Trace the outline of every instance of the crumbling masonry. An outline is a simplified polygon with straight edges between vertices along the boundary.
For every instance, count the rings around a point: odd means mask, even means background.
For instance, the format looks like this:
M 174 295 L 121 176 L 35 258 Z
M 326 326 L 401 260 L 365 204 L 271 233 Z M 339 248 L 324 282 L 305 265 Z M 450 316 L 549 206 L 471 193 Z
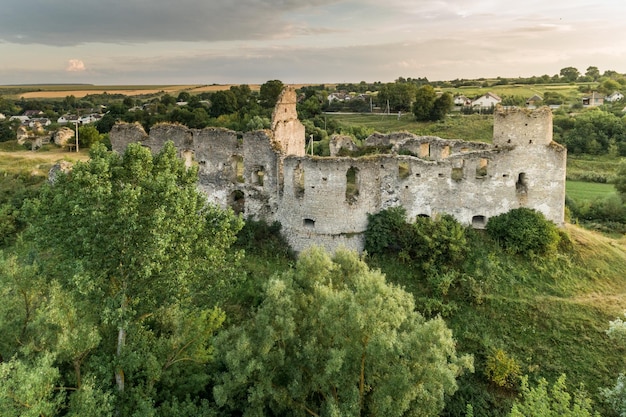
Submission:
M 305 129 L 296 116 L 296 92 L 289 87 L 281 94 L 272 118 L 272 130 L 256 131 L 243 134 L 220 128 L 190 129 L 180 125 L 162 124 L 153 127 L 148 135 L 139 124 L 116 124 L 110 134 L 113 149 L 121 153 L 130 142 L 139 142 L 157 152 L 166 141 L 172 141 L 188 164 L 199 165 L 199 187 L 212 202 L 248 217 L 282 223 L 282 232 L 294 250 L 300 251 L 311 245 L 321 245 L 330 250 L 342 246 L 362 251 L 368 215 L 392 206 L 404 206 L 409 218 L 449 213 L 462 223 L 483 229 L 490 217 L 521 207 L 536 209 L 559 226 L 564 220 L 566 149 L 552 141 L 552 114 L 547 106 L 533 112 L 520 109 L 497 109 L 494 115 L 493 144 L 419 136 L 407 133 L 374 134 L 365 141 L 365 146 L 385 147 L 390 152 L 356 158 L 306 156 L 305 151 Z M 340 138 L 331 144 L 334 155 L 338 149 L 354 146 L 344 138 Z

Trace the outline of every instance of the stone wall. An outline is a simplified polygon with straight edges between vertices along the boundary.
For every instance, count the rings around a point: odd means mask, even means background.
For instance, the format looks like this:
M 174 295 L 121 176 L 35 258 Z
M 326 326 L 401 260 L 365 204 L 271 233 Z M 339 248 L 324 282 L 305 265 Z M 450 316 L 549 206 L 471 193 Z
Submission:
M 362 251 L 368 214 L 393 206 L 405 206 L 409 218 L 449 213 L 462 223 L 483 229 L 490 217 L 521 207 L 535 208 L 558 225 L 562 225 L 564 212 L 566 150 L 552 141 L 552 115 L 547 107 L 531 113 L 525 110 L 497 110 L 494 116 L 494 144 L 443 139 L 430 136 L 418 136 L 408 133 L 374 134 L 364 144 L 389 149 L 388 153 L 357 158 L 305 156 L 304 128 L 295 114 L 295 91 L 284 90 L 274 112 L 273 131 L 259 131 L 243 134 L 223 129 L 208 128 L 200 130 L 165 124 L 155 126 L 148 136 L 139 125 L 116 125 L 110 135 L 114 150 L 121 151 L 131 142 L 139 142 L 157 152 L 167 140 L 172 140 L 188 163 L 199 164 L 199 187 L 211 202 L 231 208 L 246 217 L 281 222 L 286 239 L 297 252 L 313 244 L 333 250 L 340 245 Z

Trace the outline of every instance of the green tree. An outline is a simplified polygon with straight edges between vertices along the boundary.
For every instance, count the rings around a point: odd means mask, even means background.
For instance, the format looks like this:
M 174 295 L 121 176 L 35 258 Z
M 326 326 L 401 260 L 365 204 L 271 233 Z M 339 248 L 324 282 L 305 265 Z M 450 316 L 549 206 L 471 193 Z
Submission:
M 218 117 L 221 115 L 225 115 L 233 113 L 237 110 L 237 98 L 233 92 L 228 90 L 218 91 L 213 94 L 211 100 L 211 106 L 209 110 L 209 114 L 213 117 Z
M 17 136 L 16 135 L 16 129 L 17 127 L 15 122 L 6 120 L 4 121 L 0 121 L 0 142 L 4 142 L 12 140 L 16 140 Z
M 252 97 L 252 92 L 250 88 L 247 84 L 243 84 L 238 86 L 231 86 L 229 90 L 235 95 L 238 109 L 241 109 L 247 106 L 250 101 Z
M 614 387 L 602 389 L 601 393 L 607 402 L 616 413 L 621 417 L 626 417 L 626 376 L 624 373 L 620 373 L 617 378 Z M 621 347 L 626 346 L 626 322 L 619 318 L 609 323 L 609 328 L 606 332 L 610 339 L 616 342 Z
M 589 66 L 585 72 L 585 76 L 589 77 L 592 81 L 597 81 L 600 77 L 600 72 L 597 66 Z
M 261 105 L 265 108 L 269 109 L 273 109 L 275 106 L 278 98 L 282 91 L 284 87 L 282 81 L 278 80 L 271 80 L 261 85 L 259 95 Z
M 515 403 L 508 417 L 599 417 L 599 414 L 594 412 L 590 401 L 582 387 L 573 396 L 568 393 L 566 385 L 566 376 L 562 374 L 548 391 L 548 382 L 542 378 L 536 387 L 530 387 L 527 376 L 522 377 L 521 391 L 522 397 L 522 401 Z
M 225 297 L 233 259 L 228 249 L 241 225 L 241 219 L 208 204 L 196 187 L 197 169 L 185 167 L 172 143 L 167 143 L 157 155 L 137 144 L 131 144 L 123 155 L 108 152 L 100 145 L 92 147 L 89 162 L 76 164 L 69 174 L 60 174 L 52 185 L 44 186 L 39 197 L 29 207 L 32 226 L 28 234 L 44 262 L 42 266 L 50 281 L 58 283 L 58 290 L 50 287 L 49 298 L 58 292 L 57 300 L 68 300 L 69 305 L 46 314 L 47 320 L 61 329 L 56 337 L 60 340 L 65 332 L 70 332 L 62 350 L 74 369 L 73 381 L 76 385 L 85 373 L 99 381 L 116 381 L 114 386 L 104 386 L 105 391 L 115 393 L 118 412 L 129 416 L 133 411 L 152 409 L 155 403 L 197 392 L 208 379 L 203 366 L 211 357 L 211 335 L 223 320 L 223 313 L 211 307 L 218 297 Z M 68 315 L 81 325 L 74 331 L 66 324 Z M 96 329 L 97 337 L 89 339 L 90 329 Z M 79 344 L 78 340 L 92 341 L 91 345 Z
M 89 148 L 98 143 L 102 140 L 102 136 L 96 127 L 96 126 L 89 124 L 80 127 L 78 131 L 79 145 L 84 148 Z
M 430 113 L 430 120 L 435 121 L 439 120 L 443 120 L 450 111 L 453 105 L 453 98 L 451 94 L 446 92 L 441 95 L 435 99 L 432 109 Z
M 417 90 L 415 102 L 413 104 L 413 112 L 415 116 L 417 121 L 426 121 L 430 120 L 434 106 L 435 101 L 437 97 L 436 93 L 433 87 L 429 85 L 424 85 Z
M 607 95 L 611 94 L 616 91 L 619 91 L 622 87 L 620 83 L 612 79 L 606 79 L 600 83 L 598 90 L 602 93 Z
M 388 83 L 382 86 L 379 90 L 377 98 L 379 106 L 384 109 L 387 109 L 387 103 L 389 103 L 389 109 L 394 112 L 401 111 L 411 111 L 411 105 L 415 97 L 416 92 L 416 88 L 415 84 L 403 82 L 398 82 L 394 83 Z
M 262 303 L 252 319 L 219 335 L 216 343 L 224 369 L 213 392 L 217 403 L 231 411 L 252 415 L 325 416 L 437 416 L 444 406 L 444 396 L 456 391 L 456 378 L 463 370 L 472 367 L 470 358 L 458 358 L 450 331 L 441 318 L 426 320 L 416 311 L 412 296 L 401 289 L 387 283 L 380 271 L 371 271 L 355 253 L 339 250 L 332 260 L 322 249 L 314 248 L 301 255 L 294 270 L 275 277 L 268 282 Z
M 620 196 L 622 201 L 626 202 L 626 159 L 622 159 L 619 164 L 617 174 L 615 178 L 615 183 L 614 185 Z
M 560 76 L 567 82 L 575 82 L 578 78 L 580 75 L 579 71 L 576 68 L 572 67 L 565 67 L 560 70 Z

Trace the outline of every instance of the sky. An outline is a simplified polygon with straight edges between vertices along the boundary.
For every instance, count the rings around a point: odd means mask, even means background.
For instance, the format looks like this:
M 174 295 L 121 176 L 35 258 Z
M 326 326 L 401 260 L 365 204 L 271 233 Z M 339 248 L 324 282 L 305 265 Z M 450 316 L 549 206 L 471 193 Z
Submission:
M 163 0 L 3 0 L 0 4 L 0 85 L 39 83 L 86 83 L 102 85 L 203 84 L 257 84 L 278 78 L 285 83 L 391 82 L 400 77 L 425 77 L 432 81 L 449 80 L 460 78 L 523 77 L 558 74 L 561 68 L 572 66 L 584 73 L 589 66 L 626 73 L 626 0 Z

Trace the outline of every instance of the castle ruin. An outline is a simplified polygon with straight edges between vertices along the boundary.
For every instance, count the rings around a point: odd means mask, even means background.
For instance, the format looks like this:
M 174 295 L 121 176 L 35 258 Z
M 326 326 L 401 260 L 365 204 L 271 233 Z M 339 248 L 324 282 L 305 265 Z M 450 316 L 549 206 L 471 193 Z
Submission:
M 493 144 L 415 135 L 409 133 L 375 134 L 366 139 L 364 145 L 387 149 L 386 153 L 357 157 L 335 156 L 339 148 L 353 146 L 345 137 L 333 142 L 331 158 L 305 155 L 305 128 L 297 118 L 295 89 L 287 87 L 280 96 L 272 117 L 272 129 L 242 133 L 219 128 L 191 129 L 181 125 L 161 124 L 153 126 L 148 135 L 139 124 L 116 124 L 109 135 L 114 150 L 122 153 L 130 142 L 138 142 L 157 153 L 166 141 L 172 141 L 188 164 L 199 164 L 199 189 L 207 195 L 209 201 L 257 220 L 282 223 L 282 232 L 294 250 L 300 251 L 311 245 L 322 245 L 331 251 L 340 246 L 362 251 L 364 244 L 363 233 L 367 226 L 367 215 L 394 206 L 403 206 L 410 218 L 448 213 L 464 224 L 482 229 L 491 217 L 519 207 L 528 207 L 541 212 L 548 219 L 561 226 L 564 220 L 566 149 L 552 140 L 552 114 L 547 106 L 534 111 L 498 108 L 494 115 Z

